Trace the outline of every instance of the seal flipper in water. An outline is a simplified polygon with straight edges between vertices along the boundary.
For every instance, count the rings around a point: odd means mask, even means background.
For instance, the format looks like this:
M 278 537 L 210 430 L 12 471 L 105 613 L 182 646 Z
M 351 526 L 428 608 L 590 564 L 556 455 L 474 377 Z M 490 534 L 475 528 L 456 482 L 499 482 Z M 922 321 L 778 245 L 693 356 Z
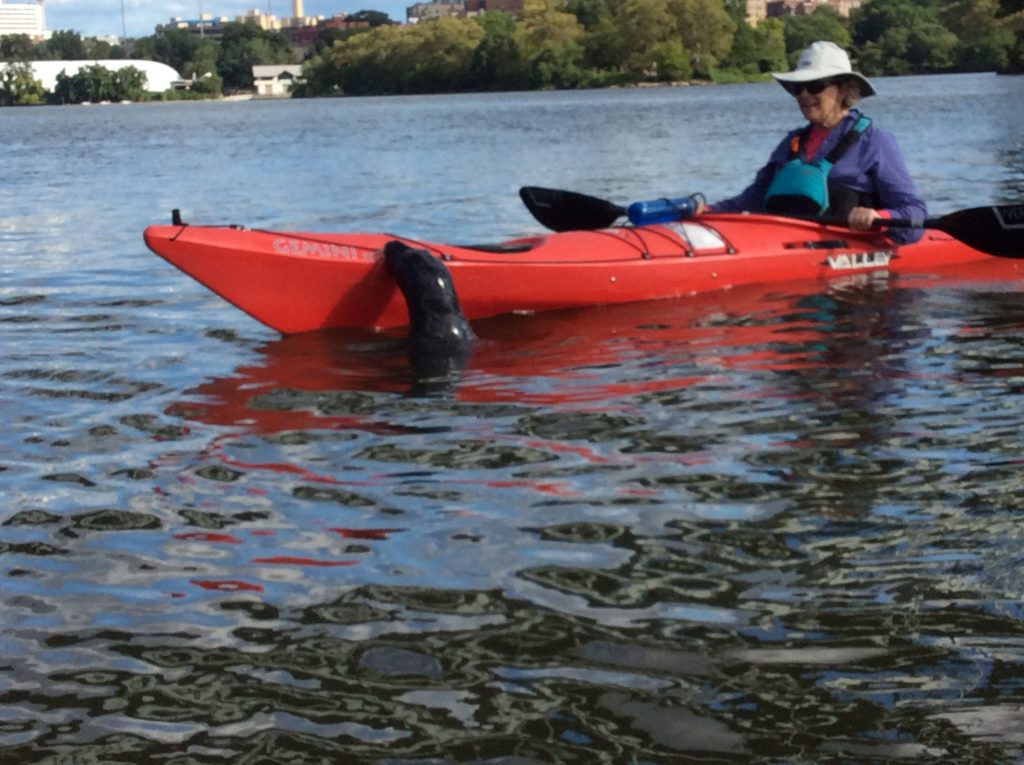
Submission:
M 441 261 L 424 250 L 412 248 L 399 241 L 390 241 L 385 247 L 385 264 L 395 279 L 406 300 L 410 320 L 409 337 L 409 359 L 418 382 L 442 379 L 448 381 L 461 370 L 469 354 L 474 337 L 468 321 L 463 316 L 449 271 Z

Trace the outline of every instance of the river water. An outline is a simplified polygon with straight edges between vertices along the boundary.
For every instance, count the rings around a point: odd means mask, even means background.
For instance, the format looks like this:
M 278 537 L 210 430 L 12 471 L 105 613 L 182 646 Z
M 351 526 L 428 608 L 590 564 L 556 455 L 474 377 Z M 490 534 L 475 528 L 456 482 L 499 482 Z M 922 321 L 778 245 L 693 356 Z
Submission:
M 320 333 L 281 339 L 145 251 L 140 232 L 180 208 L 187 221 L 316 230 L 384 230 L 429 240 L 489 241 L 538 231 L 515 194 L 524 183 L 574 189 L 622 201 L 701 190 L 711 199 L 738 191 L 798 115 L 790 98 L 771 85 L 585 92 L 195 104 L 107 105 L 0 110 L 4 177 L 0 187 L 0 490 L 0 762 L 229 763 L 623 763 L 1020 762 L 1024 752 L 1024 481 L 1020 454 L 1024 415 L 1024 281 L 1011 260 L 941 275 L 746 289 L 686 300 L 482 321 L 474 353 L 452 390 L 428 400 L 414 395 L 400 337 Z M 934 213 L 1024 197 L 1024 78 L 966 75 L 880 80 L 868 113 L 896 134 Z

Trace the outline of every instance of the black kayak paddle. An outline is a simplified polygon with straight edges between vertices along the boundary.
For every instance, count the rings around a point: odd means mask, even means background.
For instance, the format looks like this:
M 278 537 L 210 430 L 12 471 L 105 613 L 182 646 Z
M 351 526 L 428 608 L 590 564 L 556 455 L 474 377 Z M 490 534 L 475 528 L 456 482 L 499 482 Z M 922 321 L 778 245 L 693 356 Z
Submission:
M 940 217 L 926 219 L 923 223 L 901 219 L 877 220 L 874 224 L 879 227 L 916 228 L 926 228 L 941 231 L 977 250 L 998 257 L 1024 259 L 1024 204 L 978 207 L 956 211 Z
M 901 219 L 878 220 L 875 225 L 882 228 L 926 228 L 943 232 L 975 249 L 997 257 L 1024 259 L 1024 204 L 978 207 L 957 211 L 921 222 Z M 608 201 L 576 192 L 536 187 L 524 187 L 520 189 L 520 197 L 532 215 L 544 226 L 555 231 L 606 229 L 626 213 L 626 208 Z M 827 218 L 812 218 L 808 220 L 842 226 L 845 222 Z
M 533 187 L 522 187 L 519 192 L 522 200 L 535 219 L 546 227 L 557 232 L 576 230 L 589 230 L 607 228 L 613 225 L 617 219 L 626 214 L 626 209 L 609 201 L 571 191 Z

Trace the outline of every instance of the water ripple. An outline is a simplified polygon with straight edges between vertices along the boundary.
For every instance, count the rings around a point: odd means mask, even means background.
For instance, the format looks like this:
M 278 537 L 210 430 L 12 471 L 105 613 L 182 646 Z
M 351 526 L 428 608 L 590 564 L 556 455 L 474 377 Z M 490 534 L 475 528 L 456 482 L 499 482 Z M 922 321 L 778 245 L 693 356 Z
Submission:
M 1016 762 L 1024 752 L 1014 724 L 1024 702 L 1024 588 L 1019 447 L 1024 365 L 1020 279 L 1012 260 L 913 279 L 884 276 L 486 321 L 462 375 L 434 398 L 417 397 L 401 338 L 393 333 L 316 333 L 279 339 L 145 252 L 138 233 L 187 201 L 191 217 L 269 226 L 379 228 L 432 238 L 488 239 L 533 230 L 513 191 L 521 183 L 549 183 L 625 199 L 700 177 L 709 196 L 733 192 L 769 148 L 750 140 L 743 116 L 753 108 L 774 131 L 794 119 L 769 83 L 752 86 L 284 103 L 144 105 L 126 110 L 17 109 L 4 116 L 11 183 L 0 189 L 2 257 L 0 395 L 5 437 L 0 443 L 0 657 L 0 758 L 5 762 L 656 762 Z M 878 101 L 879 118 L 903 136 L 908 159 L 936 207 L 1024 193 L 994 167 L 1014 167 L 1017 79 L 973 76 L 885 80 L 897 99 Z M 688 143 L 707 147 L 684 168 L 663 160 Z M 251 188 L 266 189 L 261 210 L 253 210 Z M 140 194 L 139 166 L 153 182 Z M 267 152 L 250 152 L 256 130 Z

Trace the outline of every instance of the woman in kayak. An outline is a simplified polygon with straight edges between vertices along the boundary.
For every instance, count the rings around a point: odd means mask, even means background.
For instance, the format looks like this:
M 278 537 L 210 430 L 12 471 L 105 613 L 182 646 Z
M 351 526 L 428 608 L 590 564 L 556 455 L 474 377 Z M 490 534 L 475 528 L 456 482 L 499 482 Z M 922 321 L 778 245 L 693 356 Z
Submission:
M 809 124 L 790 132 L 772 153 L 766 165 L 757 174 L 753 183 L 738 195 L 715 203 L 709 208 L 717 212 L 747 211 L 810 216 L 826 215 L 846 220 L 850 229 L 869 230 L 878 218 L 895 218 L 922 221 L 928 216 L 925 204 L 909 174 L 900 149 L 890 133 L 874 126 L 855 106 L 859 99 L 876 93 L 872 85 L 863 75 L 852 70 L 848 54 L 832 42 L 818 41 L 803 51 L 793 72 L 772 75 L 794 99 Z M 888 231 L 890 238 L 906 244 L 922 238 L 922 229 L 892 229 Z

